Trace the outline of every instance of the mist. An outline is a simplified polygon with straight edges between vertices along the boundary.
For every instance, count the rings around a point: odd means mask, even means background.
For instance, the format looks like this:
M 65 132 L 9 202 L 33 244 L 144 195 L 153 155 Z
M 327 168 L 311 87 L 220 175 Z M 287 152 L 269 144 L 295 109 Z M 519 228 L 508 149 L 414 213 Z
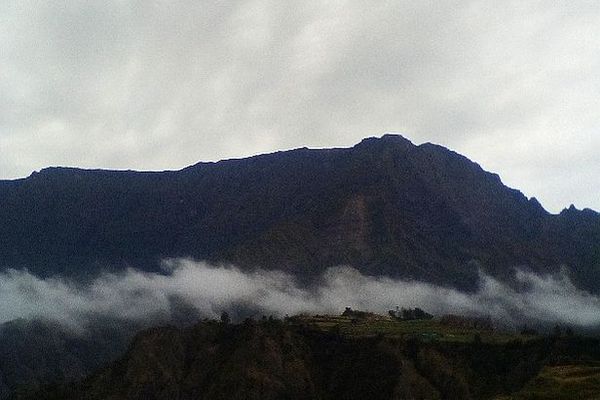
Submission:
M 41 279 L 25 271 L 10 270 L 0 274 L 0 323 L 18 319 L 45 320 L 59 323 L 76 331 L 84 331 L 91 321 L 108 318 L 129 322 L 150 324 L 174 319 L 177 313 L 189 313 L 189 318 L 217 318 L 224 310 L 236 317 L 267 315 L 281 316 L 303 313 L 317 314 L 327 313 L 338 314 L 347 307 L 384 314 L 395 307 L 420 307 L 435 315 L 454 314 L 488 316 L 501 323 L 516 327 L 523 324 L 559 324 L 585 328 L 600 325 L 600 298 L 574 287 L 566 273 L 542 276 L 523 271 L 516 272 L 518 290 L 481 272 L 479 289 L 474 293 L 467 293 L 426 283 L 363 275 L 351 267 L 328 268 L 316 283 L 309 287 L 299 284 L 292 275 L 279 271 L 256 270 L 248 273 L 234 266 L 217 266 L 185 259 L 166 261 L 164 274 L 142 272 L 130 269 L 121 273 L 105 274 L 86 284 L 75 283 L 58 278 Z

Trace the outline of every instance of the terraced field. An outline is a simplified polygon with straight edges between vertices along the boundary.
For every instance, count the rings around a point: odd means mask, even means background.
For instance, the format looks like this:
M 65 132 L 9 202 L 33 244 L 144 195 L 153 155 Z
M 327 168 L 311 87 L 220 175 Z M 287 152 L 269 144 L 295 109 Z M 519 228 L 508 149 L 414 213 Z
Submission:
M 439 319 L 402 321 L 378 315 L 370 319 L 356 319 L 346 316 L 317 315 L 313 316 L 306 316 L 294 317 L 294 322 L 308 325 L 316 329 L 329 332 L 338 332 L 344 336 L 359 337 L 382 335 L 388 337 L 409 338 L 413 337 L 426 341 L 469 342 L 477 340 L 488 343 L 504 343 L 514 340 L 526 341 L 540 337 L 536 335 L 522 335 L 517 333 L 498 330 L 482 329 L 477 329 L 466 327 L 459 327 L 446 324 Z

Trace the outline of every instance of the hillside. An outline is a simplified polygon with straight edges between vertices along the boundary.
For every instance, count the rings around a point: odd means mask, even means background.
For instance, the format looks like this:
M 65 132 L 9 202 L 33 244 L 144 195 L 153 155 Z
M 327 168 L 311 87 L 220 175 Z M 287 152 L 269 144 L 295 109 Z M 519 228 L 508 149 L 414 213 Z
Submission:
M 14 320 L 0 325 L 0 399 L 5 399 L 17 388 L 22 385 L 32 388 L 40 385 L 79 379 L 123 354 L 133 335 L 142 328 L 134 324 L 116 323 L 112 321 L 101 321 L 89 326 L 86 333 L 74 332 L 56 323 L 37 320 Z
M 21 390 L 13 399 L 179 399 L 407 399 L 460 399 L 527 398 L 527 393 L 538 393 L 541 400 L 555 397 L 544 397 L 542 383 L 560 376 L 557 371 L 584 371 L 586 377 L 597 371 L 588 366 L 599 361 L 598 340 L 573 337 L 532 337 L 526 340 L 515 336 L 509 340 L 495 341 L 493 332 L 478 340 L 478 330 L 462 330 L 470 339 L 431 340 L 421 334 L 417 322 L 406 325 L 403 335 L 389 334 L 379 326 L 377 334 L 345 334 L 318 325 L 266 319 L 262 321 L 247 321 L 239 325 L 222 324 L 215 321 L 206 321 L 186 329 L 167 327 L 150 329 L 138 335 L 125 355 L 115 363 L 74 384 L 57 384 L 33 391 Z M 562 394 L 589 393 L 590 384 L 573 382 L 560 390 Z M 406 322 L 390 323 L 391 332 L 397 332 Z M 334 324 L 346 324 L 338 318 L 332 318 Z M 369 329 L 369 322 L 358 322 Z M 424 328 L 432 323 L 423 320 Z
M 102 270 L 130 266 L 156 272 L 163 258 L 188 257 L 216 262 L 229 262 L 247 268 L 257 267 L 287 270 L 308 281 L 328 267 L 347 263 L 367 274 L 417 279 L 470 290 L 475 287 L 479 268 L 494 276 L 509 279 L 513 267 L 527 267 L 540 272 L 555 271 L 562 265 L 568 266 L 577 285 L 597 293 L 600 289 L 600 216 L 593 211 L 570 208 L 555 216 L 545 211 L 537 201 L 503 185 L 499 177 L 481 169 L 479 165 L 443 147 L 431 144 L 415 145 L 398 135 L 366 139 L 352 148 L 316 150 L 301 149 L 215 163 L 200 163 L 179 171 L 143 172 L 47 168 L 24 179 L 0 182 L 0 266 L 4 268 L 26 268 L 42 277 L 58 274 L 83 278 Z

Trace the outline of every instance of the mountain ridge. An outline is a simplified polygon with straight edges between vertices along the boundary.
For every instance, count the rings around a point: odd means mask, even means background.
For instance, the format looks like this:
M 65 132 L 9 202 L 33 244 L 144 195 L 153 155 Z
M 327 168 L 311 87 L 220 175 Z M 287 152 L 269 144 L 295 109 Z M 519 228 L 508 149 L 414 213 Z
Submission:
M 65 167 L 48 167 L 23 179 L 0 182 L 0 266 L 6 268 L 27 268 L 37 275 L 87 276 L 104 269 L 120 269 L 125 265 L 158 272 L 163 258 L 190 257 L 216 263 L 231 263 L 247 268 L 281 269 L 310 280 L 329 266 L 349 264 L 368 274 L 416 279 L 472 291 L 476 287 L 479 268 L 494 276 L 509 280 L 514 268 L 525 267 L 541 273 L 552 273 L 567 265 L 577 286 L 596 292 L 600 287 L 600 216 L 592 210 L 565 209 L 559 214 L 548 213 L 537 200 L 504 185 L 498 175 L 486 171 L 478 164 L 444 146 L 428 143 L 415 145 L 400 135 L 385 135 L 380 138 L 367 138 L 351 148 L 297 149 L 217 162 L 203 162 L 175 171 L 147 171 L 84 169 Z
M 348 147 L 318 148 L 300 147 L 287 150 L 281 150 L 244 157 L 236 157 L 224 159 L 216 161 L 202 161 L 177 169 L 153 170 L 119 169 L 99 168 L 100 167 L 89 168 L 85 168 L 73 166 L 51 166 L 45 167 L 37 171 L 33 171 L 29 176 L 11 179 L 0 179 L 0 185 L 17 183 L 29 179 L 38 174 L 44 174 L 56 172 L 108 173 L 121 174 L 149 174 L 147 175 L 175 173 L 194 170 L 202 167 L 229 163 L 289 153 L 304 151 L 317 152 L 321 151 L 324 152 L 340 150 L 348 150 L 363 145 L 372 141 L 380 141 L 400 139 L 407 142 L 416 147 L 431 147 L 450 152 L 450 153 L 474 164 L 490 175 L 496 177 L 502 184 L 503 183 L 499 174 L 486 170 L 478 163 L 459 153 L 439 144 L 431 142 L 425 142 L 415 146 L 410 140 L 399 134 L 393 134 L 387 133 L 379 137 L 373 136 L 362 139 L 358 144 Z M 578 209 L 573 203 L 556 213 L 548 212 L 534 195 L 527 199 L 537 204 L 549 214 L 556 215 L 570 211 L 580 211 L 590 213 L 599 214 L 600 212 L 588 207 Z M 520 193 L 522 193 L 519 189 L 513 188 L 507 187 Z

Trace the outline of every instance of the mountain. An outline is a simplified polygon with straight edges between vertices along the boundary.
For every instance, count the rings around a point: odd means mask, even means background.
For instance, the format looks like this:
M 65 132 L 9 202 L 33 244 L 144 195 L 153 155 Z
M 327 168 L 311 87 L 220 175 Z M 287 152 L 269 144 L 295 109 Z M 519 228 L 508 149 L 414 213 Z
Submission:
M 304 326 L 296 326 L 276 320 L 247 321 L 239 325 L 229 325 L 208 321 L 186 329 L 170 327 L 153 328 L 138 335 L 122 358 L 79 382 L 46 386 L 40 389 L 18 391 L 12 398 L 22 400 L 115 399 L 145 400 L 162 399 L 293 399 L 298 400 L 321 399 L 494 399 L 517 392 L 528 383 L 536 391 L 537 378 L 532 380 L 544 366 L 566 366 L 575 371 L 598 374 L 598 339 L 571 337 L 535 338 L 506 341 L 430 341 L 411 338 L 345 335 Z M 574 385 L 564 387 L 569 391 L 555 391 L 544 397 L 520 396 L 515 398 L 555 399 L 560 398 L 597 398 L 597 392 L 589 392 L 590 386 L 581 374 L 573 377 Z M 585 396 L 573 397 L 573 393 L 587 391 Z
M 124 353 L 131 338 L 143 327 L 132 323 L 104 320 L 88 326 L 86 332 L 75 332 L 55 322 L 19 319 L 0 324 L 0 399 L 5 399 L 16 389 L 22 386 L 32 388 L 56 382 L 64 382 L 81 378 L 120 356 Z
M 501 279 L 510 280 L 515 267 L 525 267 L 537 272 L 555 272 L 566 265 L 576 285 L 594 292 L 600 292 L 600 215 L 590 210 L 566 209 L 557 216 L 546 212 L 538 201 L 503 185 L 498 175 L 484 171 L 479 165 L 441 146 L 428 143 L 417 146 L 401 136 L 388 135 L 366 139 L 352 148 L 301 149 L 213 163 L 200 163 L 179 171 L 145 172 L 46 168 L 23 179 L 0 182 L 0 268 L 25 268 L 40 276 L 63 275 L 83 279 L 103 270 L 130 267 L 157 272 L 163 258 L 184 257 L 235 264 L 245 268 L 283 269 L 309 281 L 330 266 L 348 264 L 367 274 L 417 279 L 471 291 L 476 287 L 479 269 Z

